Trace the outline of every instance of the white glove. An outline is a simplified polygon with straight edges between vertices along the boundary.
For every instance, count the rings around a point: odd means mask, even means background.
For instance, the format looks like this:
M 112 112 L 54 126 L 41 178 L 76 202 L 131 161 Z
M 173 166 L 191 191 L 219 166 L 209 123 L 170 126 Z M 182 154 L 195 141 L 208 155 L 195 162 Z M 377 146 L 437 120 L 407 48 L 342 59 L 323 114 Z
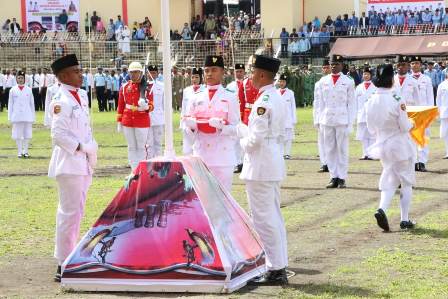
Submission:
M 94 140 L 87 143 L 81 143 L 80 146 L 80 150 L 85 153 L 89 155 L 90 154 L 95 154 L 95 156 L 98 149 L 98 145 L 95 140 Z
M 195 118 L 189 117 L 185 117 L 184 119 L 184 123 L 186 127 L 194 131 L 197 130 L 197 123 Z
M 224 126 L 224 122 L 221 118 L 213 117 L 209 119 L 209 124 L 210 126 L 218 129 L 222 129 Z
M 149 109 L 149 103 L 145 100 L 147 99 L 141 98 L 140 98 L 138 102 L 138 106 L 140 111 L 144 111 Z
M 349 134 L 350 135 L 353 131 L 353 125 L 348 125 L 346 130 L 347 134 Z
M 88 163 L 92 169 L 96 167 L 97 163 L 97 153 L 95 152 L 96 153 L 88 154 L 87 155 Z
M 237 137 L 241 139 L 247 137 L 249 134 L 249 130 L 247 126 L 243 123 L 239 123 L 236 128 L 237 132 Z
M 119 122 L 117 125 L 117 132 L 120 133 L 122 132 L 122 124 Z

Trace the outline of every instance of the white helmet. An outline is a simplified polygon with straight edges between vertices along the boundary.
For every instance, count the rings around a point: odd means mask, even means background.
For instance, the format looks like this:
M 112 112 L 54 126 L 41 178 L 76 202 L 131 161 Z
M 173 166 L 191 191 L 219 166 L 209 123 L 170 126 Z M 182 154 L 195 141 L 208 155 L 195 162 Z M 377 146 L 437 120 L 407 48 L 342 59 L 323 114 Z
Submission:
M 134 71 L 138 71 L 143 72 L 143 67 L 140 62 L 135 61 L 131 63 L 130 64 L 128 70 L 130 72 Z

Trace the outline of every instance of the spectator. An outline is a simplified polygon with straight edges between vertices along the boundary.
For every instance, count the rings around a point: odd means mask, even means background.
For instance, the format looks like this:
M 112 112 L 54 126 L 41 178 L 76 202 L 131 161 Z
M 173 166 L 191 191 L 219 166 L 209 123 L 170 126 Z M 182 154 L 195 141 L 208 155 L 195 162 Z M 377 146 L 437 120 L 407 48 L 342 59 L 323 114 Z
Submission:
M 206 38 L 210 38 L 212 33 L 215 31 L 216 23 L 212 15 L 209 15 L 205 21 L 204 28 L 205 30 Z
M 113 19 L 110 19 L 109 23 L 106 30 L 106 40 L 109 41 L 114 41 L 116 40 L 115 35 L 115 25 Z
M 324 24 L 324 25 L 328 27 L 333 26 L 333 21 L 331 17 L 332 16 L 327 16 L 326 20 Z
M 10 19 L 7 19 L 3 25 L 2 28 L 2 32 L 4 33 L 8 33 L 10 30 L 10 23 L 11 23 Z
M 342 34 L 343 27 L 343 23 L 341 18 L 341 14 L 340 16 L 339 14 L 334 22 L 335 32 L 335 36 L 341 36 Z
M 128 27 L 126 24 L 121 32 L 121 50 L 122 54 L 129 54 L 130 52 L 130 46 L 131 32 Z
M 298 38 L 292 38 L 288 48 L 291 53 L 291 63 L 292 65 L 296 65 L 299 64 L 300 56 L 300 47 L 299 43 Z
M 60 14 L 58 18 L 59 18 L 59 23 L 61 26 L 62 31 L 66 31 L 67 27 L 68 20 L 68 16 L 66 11 L 67 10 L 63 9 L 61 14 Z
M 104 33 L 105 31 L 105 27 L 103 22 L 101 18 L 102 17 L 98 17 L 96 27 L 96 31 L 99 33 Z
M 293 28 L 292 31 L 291 35 L 290 33 L 290 38 L 291 40 L 295 38 L 298 38 L 299 36 L 297 32 L 296 33 L 296 28 Z
M 386 26 L 385 31 L 386 29 L 386 34 L 390 34 L 394 25 L 395 25 L 395 17 L 389 12 L 386 13 L 385 24 Z
M 192 32 L 188 24 L 189 23 L 184 23 L 184 26 L 181 32 L 182 39 L 185 40 L 190 40 L 192 39 L 191 34 L 192 36 Z
M 348 14 L 344 14 L 343 16 L 342 23 L 342 35 L 346 36 L 348 31 L 349 25 L 349 23 Z
M 411 34 L 415 33 L 416 27 L 418 23 L 418 18 L 412 11 L 408 19 L 409 33 Z
M 363 35 L 367 35 L 367 31 L 369 24 L 369 19 L 365 14 L 365 12 L 362 12 L 362 15 L 360 19 L 359 20 L 359 25 L 361 29 L 361 34 Z
M 200 15 L 197 15 L 195 19 L 193 20 L 191 24 L 191 28 L 194 34 L 198 33 L 202 35 L 204 34 L 204 30 L 203 23 L 201 19 Z
M 437 8 L 433 16 L 432 17 L 432 24 L 436 26 L 441 24 L 442 19 L 441 14 L 440 14 L 438 9 Z
M 443 15 L 442 20 L 442 24 L 447 25 L 448 25 L 448 7 L 446 8 L 445 9 L 445 13 Z
M 440 81 L 440 75 L 438 70 L 433 68 L 435 63 L 431 61 L 432 62 L 428 62 L 428 66 L 427 70 L 424 71 L 424 74 L 428 76 L 431 80 L 433 88 L 434 100 L 435 101 L 437 95 L 437 91 L 438 85 L 444 80 Z
M 98 20 L 99 16 L 98 18 L 97 13 L 96 11 L 93 11 L 93 14 L 90 19 L 91 31 L 96 32 L 97 30 L 97 24 Z
M 357 71 L 355 65 L 350 65 L 349 70 L 348 76 L 349 75 L 354 81 L 356 87 L 358 85 L 362 82 L 361 77 Z
M 359 25 L 359 21 L 357 16 L 356 18 L 355 12 L 352 12 L 352 16 L 349 20 L 349 26 L 354 27 L 358 27 Z
M 114 25 L 114 30 L 118 30 L 118 28 L 121 28 L 119 27 L 124 26 L 124 24 L 121 19 L 121 15 L 118 15 Z
M 84 21 L 85 33 L 88 33 L 89 32 L 90 24 L 91 24 L 90 22 L 88 13 L 86 11 L 86 17 L 85 15 Z
M 287 55 L 288 49 L 289 33 L 287 32 L 285 28 L 282 28 L 282 30 L 280 34 L 281 44 L 281 54 L 280 54 L 283 59 L 289 55 Z
M 305 58 L 305 56 L 307 53 L 311 48 L 310 42 L 308 38 L 307 39 L 305 35 L 301 35 L 301 37 L 298 43 L 299 45 L 299 52 L 302 58 L 302 63 L 304 64 L 306 63 Z
M 320 41 L 320 31 L 319 33 L 318 29 L 314 28 L 312 32 L 310 34 L 311 45 L 312 53 L 314 56 L 318 56 L 320 53 L 320 46 L 321 48 Z
M 171 40 L 181 40 L 182 38 L 183 37 L 179 34 L 178 30 L 173 30 L 175 31 L 171 33 Z
M 378 31 L 379 25 L 380 22 L 379 17 L 376 11 L 375 10 L 369 19 L 369 23 L 372 36 L 373 35 L 378 35 Z
M 144 31 L 145 29 L 145 34 L 148 39 L 152 39 L 152 24 L 147 16 L 146 18 L 145 16 L 145 19 L 143 23 Z
M 327 26 L 324 25 L 321 30 L 320 35 L 321 52 L 324 56 L 328 55 L 328 54 L 330 50 L 330 33 L 328 30 Z
M 16 18 L 13 18 L 12 24 L 11 22 L 10 25 L 10 32 L 13 34 L 17 34 L 21 32 L 21 29 L 20 25 L 16 22 Z
M 260 31 L 261 29 L 261 18 L 260 14 L 258 14 L 256 15 L 255 26 L 255 30 Z
M 312 26 L 313 26 L 315 30 L 320 30 L 321 24 L 321 23 L 318 17 L 316 15 L 314 19 L 312 22 Z
M 433 12 L 429 11 L 429 8 L 425 8 L 427 9 L 423 11 L 421 15 L 422 23 L 425 24 L 431 24 L 432 20 L 432 13 Z

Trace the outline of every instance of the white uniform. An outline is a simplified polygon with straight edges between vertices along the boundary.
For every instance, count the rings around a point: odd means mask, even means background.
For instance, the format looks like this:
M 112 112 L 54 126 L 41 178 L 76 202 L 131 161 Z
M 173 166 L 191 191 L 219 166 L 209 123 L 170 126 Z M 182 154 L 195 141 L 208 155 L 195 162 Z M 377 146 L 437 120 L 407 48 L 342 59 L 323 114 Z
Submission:
M 363 157 L 368 157 L 368 149 L 375 141 L 375 136 L 368 131 L 366 122 L 365 105 L 371 96 L 371 95 L 375 93 L 377 89 L 372 82 L 368 81 L 358 85 L 355 91 L 355 95 L 357 106 L 357 126 L 356 139 L 362 142 Z
M 395 74 L 394 81 L 394 89 L 397 95 L 398 95 L 403 99 L 407 106 L 413 106 L 418 105 L 419 94 L 417 81 L 411 76 L 410 75 L 406 75 L 405 74 L 404 79 L 402 84 L 400 84 L 400 77 L 402 76 L 396 75 Z
M 20 86 L 16 85 L 9 90 L 8 111 L 8 119 L 12 126 L 12 137 L 16 142 L 18 149 L 18 155 L 28 154 L 28 147 L 29 141 L 32 137 L 32 125 L 35 121 L 35 111 L 34 100 L 31 88 L 24 85 Z
M 205 88 L 201 85 L 198 85 L 197 90 L 197 91 L 194 90 L 194 86 L 192 85 L 187 87 L 186 87 L 183 92 L 182 104 L 181 111 L 181 115 L 180 128 L 182 132 L 183 141 L 182 143 L 182 147 L 183 155 L 191 155 L 193 152 L 193 148 L 192 148 L 194 141 L 193 135 L 187 133 L 185 125 L 183 119 L 187 114 L 188 105 L 189 103 L 195 95 L 195 93 L 201 91 L 199 90 Z
M 321 99 L 321 94 L 320 85 L 322 81 L 323 76 L 319 81 L 315 83 L 314 91 L 313 110 L 313 123 L 315 128 L 317 128 L 318 134 L 318 149 L 321 166 L 327 165 L 327 162 L 325 156 L 325 149 L 324 142 L 323 125 L 322 127 L 319 121 L 319 107 Z
M 235 147 L 236 161 L 237 166 L 243 164 L 243 158 L 244 154 L 242 151 L 239 140 L 237 139 L 235 143 Z M 238 86 L 238 82 L 236 80 L 234 81 L 233 81 L 226 86 L 226 90 L 227 89 L 231 91 L 234 92 L 238 99 L 239 90 Z
M 164 136 L 165 115 L 164 114 L 164 87 L 163 83 L 159 81 L 155 81 L 155 83 L 152 89 L 154 104 L 154 110 L 150 112 L 150 125 L 148 133 L 148 142 L 149 158 L 151 158 L 162 155 L 162 144 Z
M 77 92 L 81 102 L 81 105 L 69 91 L 75 88 L 62 84 L 58 92 L 53 99 L 51 106 L 52 121 L 51 134 L 54 146 L 48 173 L 49 177 L 56 178 L 59 194 L 59 202 L 56 219 L 56 240 L 54 256 L 61 265 L 74 248 L 78 240 L 80 223 L 83 213 L 88 189 L 91 183 L 93 170 L 96 163 L 96 149 L 87 154 L 82 150 L 77 150 L 79 144 L 96 144 L 93 138 L 89 118 L 88 98 L 86 92 Z
M 319 123 L 323 126 L 325 145 L 325 154 L 331 178 L 337 178 L 345 180 L 348 172 L 348 161 L 349 155 L 348 151 L 349 141 L 349 135 L 352 131 L 356 113 L 356 104 L 354 96 L 354 81 L 340 72 L 339 78 L 334 85 L 333 81 L 332 74 L 323 77 L 319 85 L 320 90 L 319 117 Z
M 446 153 L 446 157 L 448 157 L 448 80 L 445 80 L 438 86 L 436 102 L 439 110 L 440 122 L 440 137 L 445 143 Z
M 278 92 L 281 98 L 284 102 L 286 110 L 285 121 L 285 126 L 284 149 L 284 155 L 290 156 L 291 152 L 292 143 L 294 139 L 294 129 L 297 122 L 296 111 L 296 105 L 294 93 L 288 88 L 283 89 L 279 89 Z
M 59 84 L 55 84 L 48 88 L 47 91 L 45 101 L 44 123 L 44 126 L 49 128 L 51 127 L 52 119 L 52 114 L 50 109 L 51 109 L 50 105 L 53 98 L 57 93 L 59 89 L 60 85 Z M 80 92 L 82 91 L 77 91 Z
M 416 80 L 418 84 L 418 94 L 419 96 L 417 106 L 434 106 L 434 93 L 432 84 L 432 80 L 427 76 L 420 73 L 416 73 L 412 75 Z M 429 154 L 429 146 L 427 145 L 422 148 L 418 147 L 418 160 L 417 162 L 426 164 L 428 162 Z M 425 132 L 426 136 L 430 136 L 430 130 L 428 127 Z
M 252 107 L 246 134 L 238 134 L 242 138 L 240 142 L 242 148 L 245 153 L 243 167 L 240 178 L 245 180 L 248 200 L 254 226 L 262 241 L 267 257 L 267 270 L 278 270 L 287 267 L 288 263 L 286 231 L 283 218 L 280 209 L 280 183 L 286 177 L 285 164 L 282 154 L 283 140 L 285 125 L 284 105 L 274 85 L 267 85 L 258 90 L 261 94 Z
M 5 75 L 4 80 L 4 88 L 11 88 L 17 85 L 16 78 L 14 75 L 10 74 L 11 75 Z
M 222 85 L 206 87 L 196 94 L 189 104 L 187 111 L 188 117 L 193 117 L 199 122 L 203 119 L 207 127 L 208 120 L 214 118 L 224 119 L 225 123 L 222 129 L 218 129 L 213 133 L 207 133 L 199 128 L 194 131 L 193 155 L 201 157 L 212 173 L 216 176 L 226 190 L 230 192 L 232 185 L 234 167 L 236 163 L 235 147 L 236 133 L 236 126 L 240 120 L 239 104 L 235 94 L 223 88 Z M 209 99 L 209 89 L 216 89 L 216 91 L 211 99 Z M 191 128 L 188 128 L 186 133 L 191 134 Z
M 409 131 L 413 126 L 409 120 L 406 111 L 405 101 L 398 96 L 394 94 L 393 89 L 389 89 L 379 88 L 366 104 L 367 125 L 369 130 L 376 136 L 376 143 L 370 148 L 370 152 L 373 158 L 379 158 L 383 166 L 383 170 L 379 182 L 379 188 L 382 192 L 381 197 L 380 208 L 386 211 L 397 188 L 401 183 L 401 203 L 402 221 L 408 221 L 408 215 L 412 194 L 412 187 L 415 183 L 414 158 L 414 146 L 409 134 Z
M 228 84 L 227 84 L 226 88 L 231 91 L 237 94 L 238 94 L 238 86 L 237 81 L 233 81 L 231 82 Z

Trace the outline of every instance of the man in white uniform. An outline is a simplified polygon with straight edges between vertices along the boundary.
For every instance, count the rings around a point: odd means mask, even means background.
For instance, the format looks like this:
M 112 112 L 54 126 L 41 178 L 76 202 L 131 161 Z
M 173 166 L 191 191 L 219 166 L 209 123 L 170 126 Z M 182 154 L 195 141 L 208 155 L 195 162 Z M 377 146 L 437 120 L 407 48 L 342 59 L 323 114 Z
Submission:
M 56 233 L 54 255 L 59 265 L 54 279 L 59 282 L 61 278 L 61 265 L 75 247 L 79 236 L 80 223 L 84 213 L 84 208 L 88 190 L 91 183 L 93 170 L 96 164 L 98 146 L 92 135 L 89 118 L 88 99 L 85 92 L 81 93 L 78 92 L 82 84 L 82 73 L 76 55 L 67 55 L 53 62 L 51 66 L 61 85 L 57 94 L 51 103 L 52 121 L 51 134 L 54 147 L 49 167 L 48 177 L 55 178 L 58 186 L 59 202 L 56 218 Z
M 162 144 L 164 136 L 165 115 L 164 114 L 164 87 L 163 83 L 157 80 L 158 74 L 158 69 L 156 65 L 149 65 L 147 69 L 148 73 L 148 79 L 147 86 L 146 97 L 149 101 L 153 103 L 154 110 L 150 111 L 150 126 L 148 136 L 148 146 L 149 158 L 151 158 L 162 155 Z
M 319 81 L 315 83 L 314 91 L 313 112 L 313 120 L 314 126 L 318 132 L 318 139 L 317 137 L 319 157 L 321 166 L 318 172 L 329 172 L 325 156 L 324 138 L 323 133 L 323 126 L 320 125 L 319 114 L 319 107 L 321 96 L 320 91 L 320 85 L 323 78 L 327 75 L 331 74 L 331 69 L 330 65 L 329 60 L 325 59 L 322 66 L 322 71 L 323 77 Z
M 446 77 L 445 80 L 438 86 L 436 102 L 439 110 L 440 122 L 440 138 L 445 142 L 446 156 L 442 159 L 448 159 L 448 80 Z
M 254 55 L 253 61 L 253 84 L 255 88 L 259 89 L 259 93 L 250 113 L 248 127 L 241 123 L 238 127 L 238 135 L 241 139 L 240 144 L 245 154 L 243 167 L 240 177 L 245 181 L 248 200 L 254 226 L 262 241 L 267 257 L 266 265 L 268 271 L 264 276 L 254 280 L 254 283 L 265 284 L 288 284 L 286 269 L 288 265 L 287 242 L 285 224 L 280 209 L 280 183 L 286 177 L 285 164 L 282 154 L 283 140 L 285 132 L 285 111 L 284 104 L 274 85 L 274 78 L 280 66 L 280 60 L 264 56 Z
M 383 168 L 379 183 L 379 188 L 381 191 L 381 197 L 379 208 L 375 214 L 378 226 L 387 232 L 390 230 L 386 214 L 397 188 L 401 185 L 400 194 L 401 219 L 400 226 L 401 229 L 410 229 L 414 227 L 414 223 L 409 220 L 409 213 L 412 197 L 412 187 L 415 183 L 414 158 L 414 146 L 409 134 L 409 131 L 413 128 L 413 124 L 409 121 L 406 110 L 406 105 L 403 99 L 396 95 L 393 87 L 394 73 L 392 65 L 387 64 L 378 66 L 376 76 L 375 84 L 378 88 L 377 92 L 372 96 L 366 104 L 366 118 L 368 130 L 376 136 L 376 142 L 371 148 L 371 155 L 375 158 L 380 159 L 382 164 Z
M 222 56 L 207 56 L 205 60 L 205 65 L 204 70 L 207 87 L 197 93 L 191 101 L 187 110 L 187 115 L 184 119 L 185 126 L 188 134 L 194 134 L 193 154 L 202 158 L 204 162 L 226 190 L 231 191 L 233 176 L 233 172 L 236 161 L 235 147 L 236 133 L 236 126 L 240 120 L 239 107 L 236 94 L 225 89 L 221 84 L 224 74 L 224 62 Z
M 356 140 L 361 141 L 362 145 L 362 156 L 360 160 L 372 160 L 368 153 L 368 149 L 375 141 L 375 137 L 368 131 L 366 123 L 365 106 L 371 95 L 375 93 L 377 89 L 371 80 L 372 75 L 370 67 L 365 67 L 363 71 L 363 83 L 359 84 L 356 88 L 355 92 L 355 96 L 357 105 L 357 125 Z
M 348 150 L 349 144 L 349 136 L 353 130 L 353 125 L 356 114 L 356 104 L 354 96 L 354 81 L 342 73 L 343 65 L 343 57 L 335 54 L 330 61 L 332 73 L 324 77 L 319 85 L 320 92 L 319 115 L 319 121 L 323 128 L 325 144 L 325 154 L 330 174 L 331 180 L 326 188 L 346 188 L 345 181 L 347 177 L 348 170 L 349 154 Z
M 59 82 L 57 82 L 47 89 L 45 101 L 44 123 L 44 127 L 51 128 L 52 119 L 51 106 L 51 102 L 53 98 L 58 92 L 61 85 Z M 81 93 L 83 91 L 82 89 L 77 92 Z M 54 80 L 57 81 L 57 79 Z
M 286 74 L 282 74 L 280 77 L 278 82 L 279 86 L 278 92 L 281 98 L 284 102 L 286 110 L 285 121 L 285 129 L 284 148 L 284 152 L 283 154 L 285 159 L 289 160 L 291 157 L 291 151 L 292 143 L 294 139 L 294 129 L 297 122 L 296 111 L 296 105 L 294 93 L 290 89 L 286 87 L 287 83 L 287 79 L 288 79 Z
M 195 67 L 191 71 L 191 81 L 192 85 L 185 88 L 183 94 L 181 113 L 180 130 L 181 128 L 183 139 L 182 146 L 183 155 L 192 155 L 193 151 L 194 135 L 187 132 L 190 132 L 186 128 L 183 120 L 187 113 L 188 106 L 190 101 L 194 98 L 195 94 L 199 92 L 203 86 L 202 87 L 203 79 L 203 72 L 201 68 Z
M 28 149 L 29 142 L 32 137 L 32 125 L 35 121 L 35 111 L 34 100 L 31 88 L 25 85 L 25 74 L 23 71 L 19 71 L 16 77 L 17 85 L 11 88 L 9 92 L 8 109 L 8 119 L 12 125 L 12 137 L 16 142 L 18 150 L 18 157 L 29 158 Z
M 422 66 L 422 60 L 420 56 L 412 56 L 410 60 L 411 64 L 412 76 L 417 82 L 418 86 L 418 101 L 417 106 L 434 106 L 434 96 L 431 78 L 426 75 L 422 74 L 421 70 Z M 416 171 L 426 172 L 426 163 L 428 162 L 429 154 L 429 146 L 427 145 L 422 148 L 418 146 L 417 157 L 417 167 Z M 430 134 L 430 129 L 428 128 L 425 133 L 428 137 Z

